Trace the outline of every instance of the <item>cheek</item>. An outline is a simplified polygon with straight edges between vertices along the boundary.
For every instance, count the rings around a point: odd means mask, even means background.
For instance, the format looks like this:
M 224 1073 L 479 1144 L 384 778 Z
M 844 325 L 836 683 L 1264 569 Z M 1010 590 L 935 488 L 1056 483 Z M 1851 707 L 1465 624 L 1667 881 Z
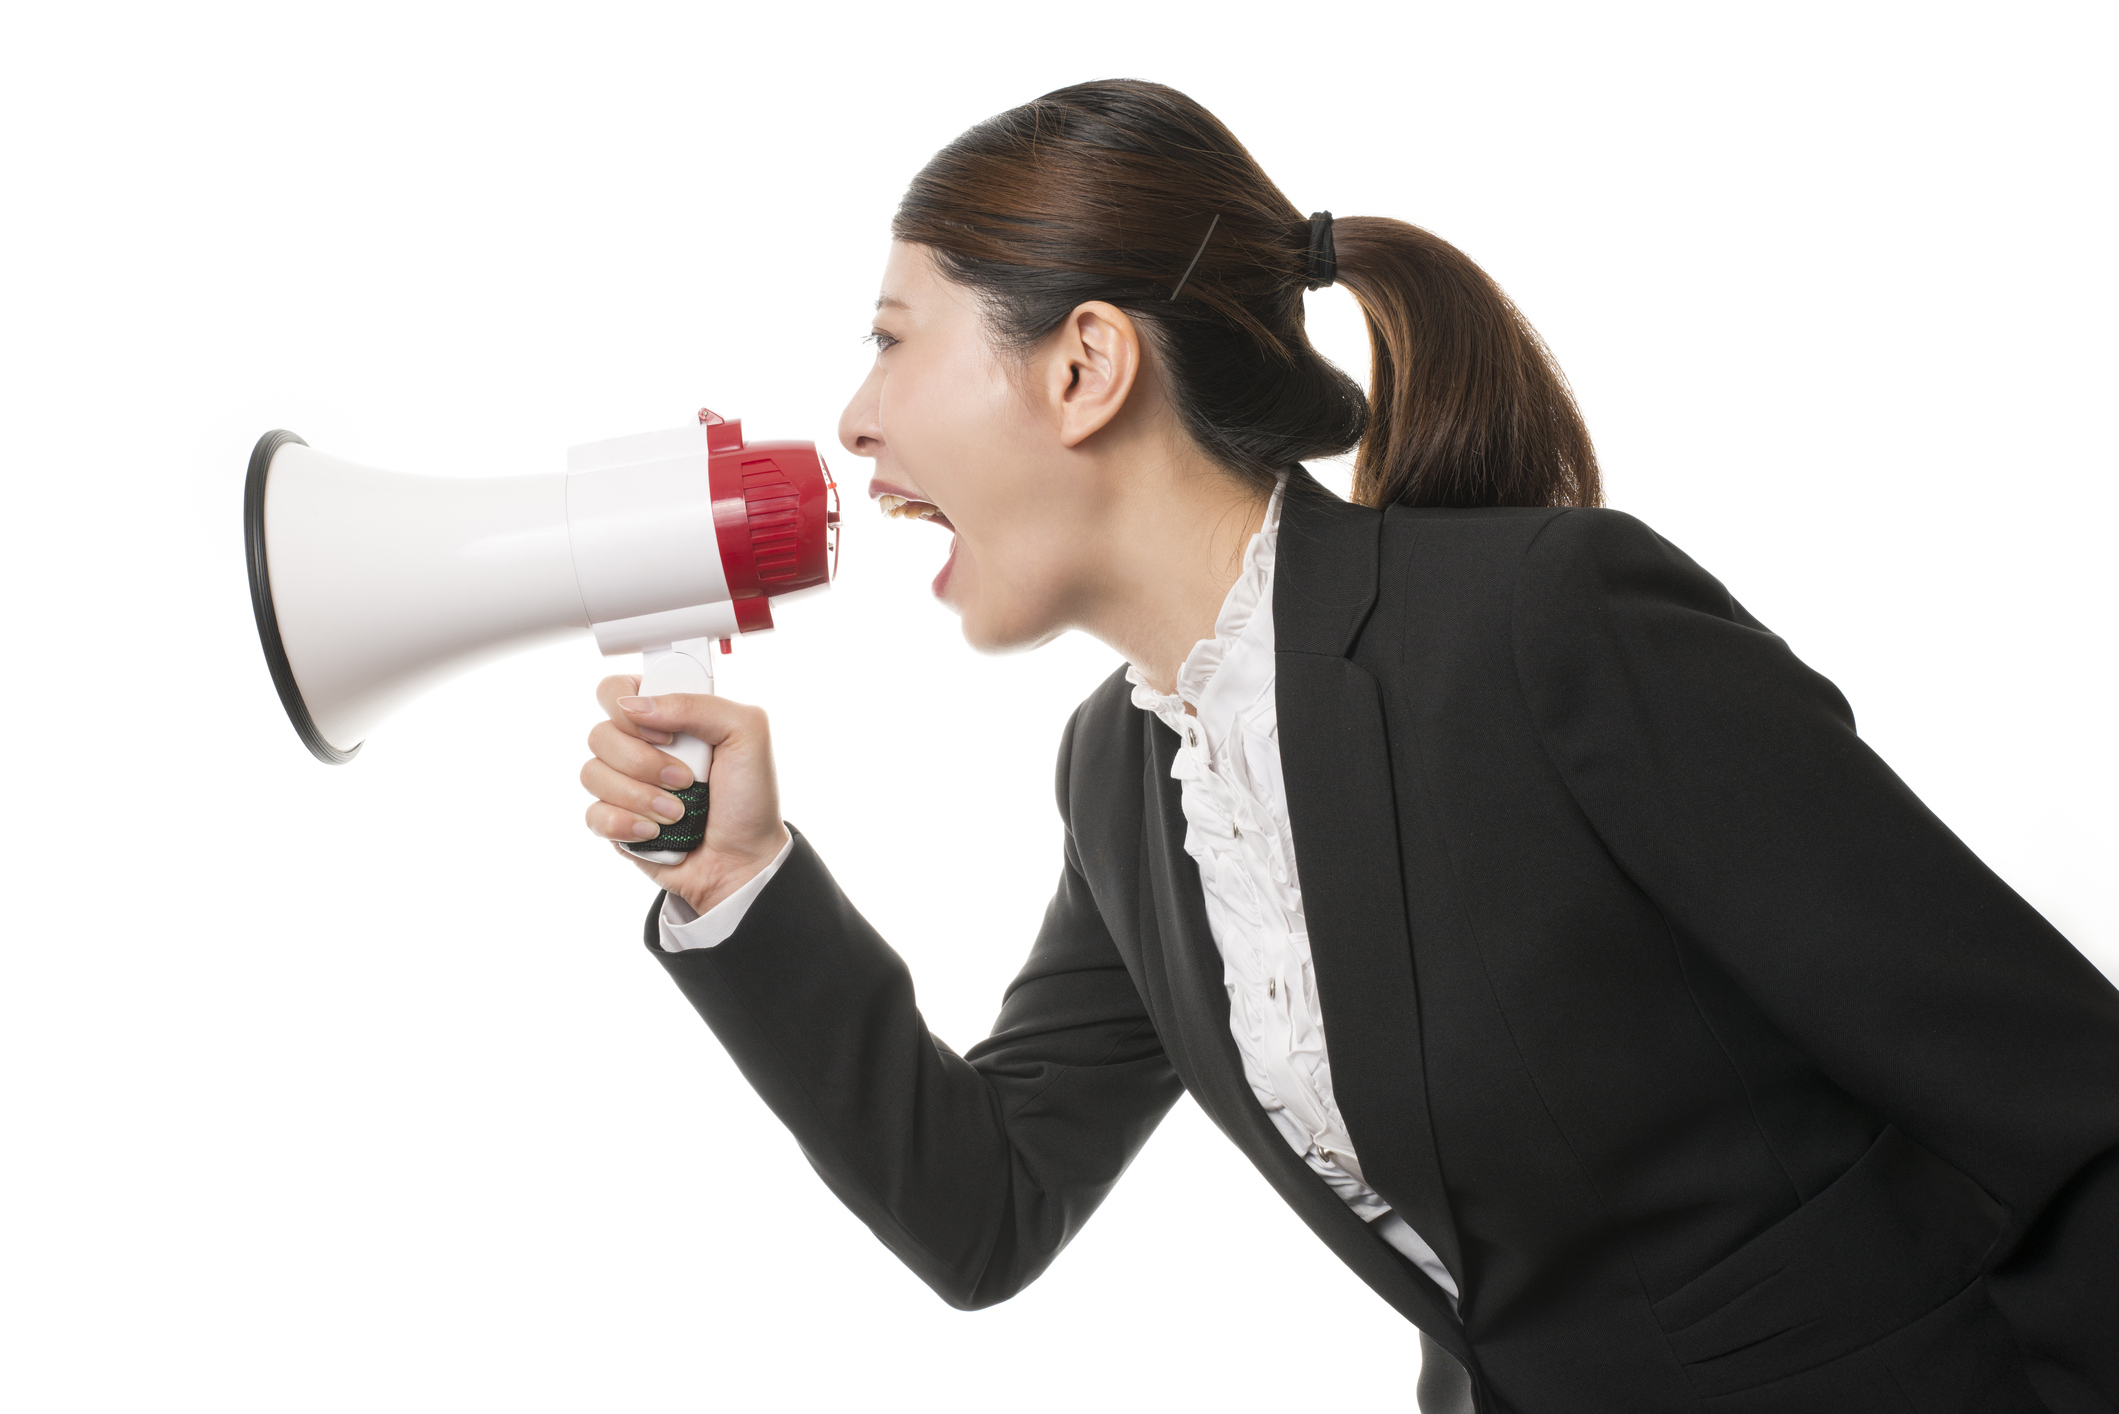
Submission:
M 1004 471 L 1014 446 L 1012 393 L 989 360 L 974 352 L 955 351 L 931 360 L 906 359 L 890 371 L 879 393 L 879 413 L 887 442 L 910 477 L 956 515 L 960 510 L 977 519 L 975 502 L 986 499 L 996 472 Z

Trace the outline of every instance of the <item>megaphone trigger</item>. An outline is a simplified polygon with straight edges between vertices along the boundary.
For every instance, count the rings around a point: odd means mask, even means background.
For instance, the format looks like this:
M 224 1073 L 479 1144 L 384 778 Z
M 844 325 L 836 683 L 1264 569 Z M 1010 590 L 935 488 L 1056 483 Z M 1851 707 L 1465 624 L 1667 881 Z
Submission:
M 703 843 L 708 806 L 708 781 L 713 747 L 691 734 L 680 734 L 661 750 L 683 761 L 694 777 L 692 786 L 671 793 L 686 806 L 685 815 L 676 823 L 665 826 L 654 840 L 641 845 L 621 845 L 629 853 L 650 863 L 677 864 Z M 657 696 L 668 693 L 713 694 L 715 686 L 710 657 L 715 640 L 704 637 L 646 650 L 639 692 L 644 696 Z

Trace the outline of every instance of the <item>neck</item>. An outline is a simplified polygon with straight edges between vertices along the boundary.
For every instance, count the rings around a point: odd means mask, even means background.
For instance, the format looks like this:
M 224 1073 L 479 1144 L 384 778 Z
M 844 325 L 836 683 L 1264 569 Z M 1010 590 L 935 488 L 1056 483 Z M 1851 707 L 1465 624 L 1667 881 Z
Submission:
M 1115 506 L 1106 528 L 1107 569 L 1079 625 L 1127 659 L 1157 691 L 1172 692 L 1185 657 L 1200 640 L 1210 638 L 1222 605 L 1241 572 L 1245 550 L 1264 523 L 1271 492 L 1239 479 L 1187 447 L 1171 451 L 1165 465 L 1139 469 L 1121 480 L 1129 489 L 1123 505 Z

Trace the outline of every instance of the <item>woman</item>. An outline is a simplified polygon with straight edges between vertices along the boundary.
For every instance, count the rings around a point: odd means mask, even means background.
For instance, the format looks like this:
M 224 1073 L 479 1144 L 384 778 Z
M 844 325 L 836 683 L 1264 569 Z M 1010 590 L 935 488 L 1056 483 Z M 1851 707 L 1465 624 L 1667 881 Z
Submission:
M 1037 644 L 1073 627 L 1100 637 L 1130 664 L 1080 706 L 1062 740 L 1057 785 L 1067 839 L 1060 888 L 991 1036 L 960 1058 L 925 1032 L 904 968 L 779 815 L 765 715 L 716 698 L 644 697 L 611 678 L 584 775 L 593 830 L 632 842 L 681 817 L 685 770 L 654 746 L 685 730 L 717 744 L 706 844 L 679 866 L 643 866 L 661 887 L 646 940 L 839 1196 L 949 1302 L 971 1308 L 1004 1299 L 1036 1276 L 1094 1208 L 1180 1091 L 1187 1088 L 1330 1246 L 1422 1331 L 1424 1410 L 2114 1410 L 2119 1394 L 2119 993 L 1935 820 L 1855 735 L 1846 702 L 1681 553 L 1600 501 L 1591 443 L 1543 345 L 1487 278 L 1454 248 L 1395 220 L 1302 218 L 1212 115 L 1168 88 L 1101 82 L 1060 91 L 971 129 L 919 173 L 899 210 L 876 323 L 877 361 L 840 427 L 887 511 L 940 520 L 954 540 L 934 589 L 981 649 Z M 1301 296 L 1336 279 L 1358 296 L 1373 333 L 1371 399 L 1308 345 Z M 1323 493 L 1298 464 L 1360 444 L 1352 505 Z

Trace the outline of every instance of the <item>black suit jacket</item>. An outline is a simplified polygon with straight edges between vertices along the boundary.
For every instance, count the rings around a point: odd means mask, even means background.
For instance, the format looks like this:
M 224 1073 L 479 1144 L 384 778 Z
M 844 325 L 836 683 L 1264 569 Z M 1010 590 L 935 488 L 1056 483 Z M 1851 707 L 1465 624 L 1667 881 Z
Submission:
M 1435 1286 L 1366 1228 L 1290 1150 L 1250 1094 L 1229 1029 L 1227 1000 L 1171 767 L 1176 739 L 1112 677 L 1078 709 L 1062 741 L 1057 790 L 1068 833 L 1059 890 L 990 1037 L 959 1058 L 924 1029 L 907 971 L 801 840 L 730 939 L 716 949 L 662 954 L 651 912 L 646 941 L 841 1198 L 946 1301 L 971 1308 L 1006 1299 L 1039 1273 L 1098 1204 L 1182 1088 L 1188 1090 L 1320 1236 L 1427 1337 L 1429 1387 L 1487 1411 L 2060 1411 L 2119 1409 L 2119 992 L 1964 847 L 1857 737 L 1846 702 L 1690 560 L 1628 516 L 1600 510 L 1374 511 L 1338 502 L 1298 474 L 1283 511 L 1274 602 L 1284 776 L 1337 1097 L 1370 1181 L 1440 1253 L 1463 1293 L 1459 1320 Z

